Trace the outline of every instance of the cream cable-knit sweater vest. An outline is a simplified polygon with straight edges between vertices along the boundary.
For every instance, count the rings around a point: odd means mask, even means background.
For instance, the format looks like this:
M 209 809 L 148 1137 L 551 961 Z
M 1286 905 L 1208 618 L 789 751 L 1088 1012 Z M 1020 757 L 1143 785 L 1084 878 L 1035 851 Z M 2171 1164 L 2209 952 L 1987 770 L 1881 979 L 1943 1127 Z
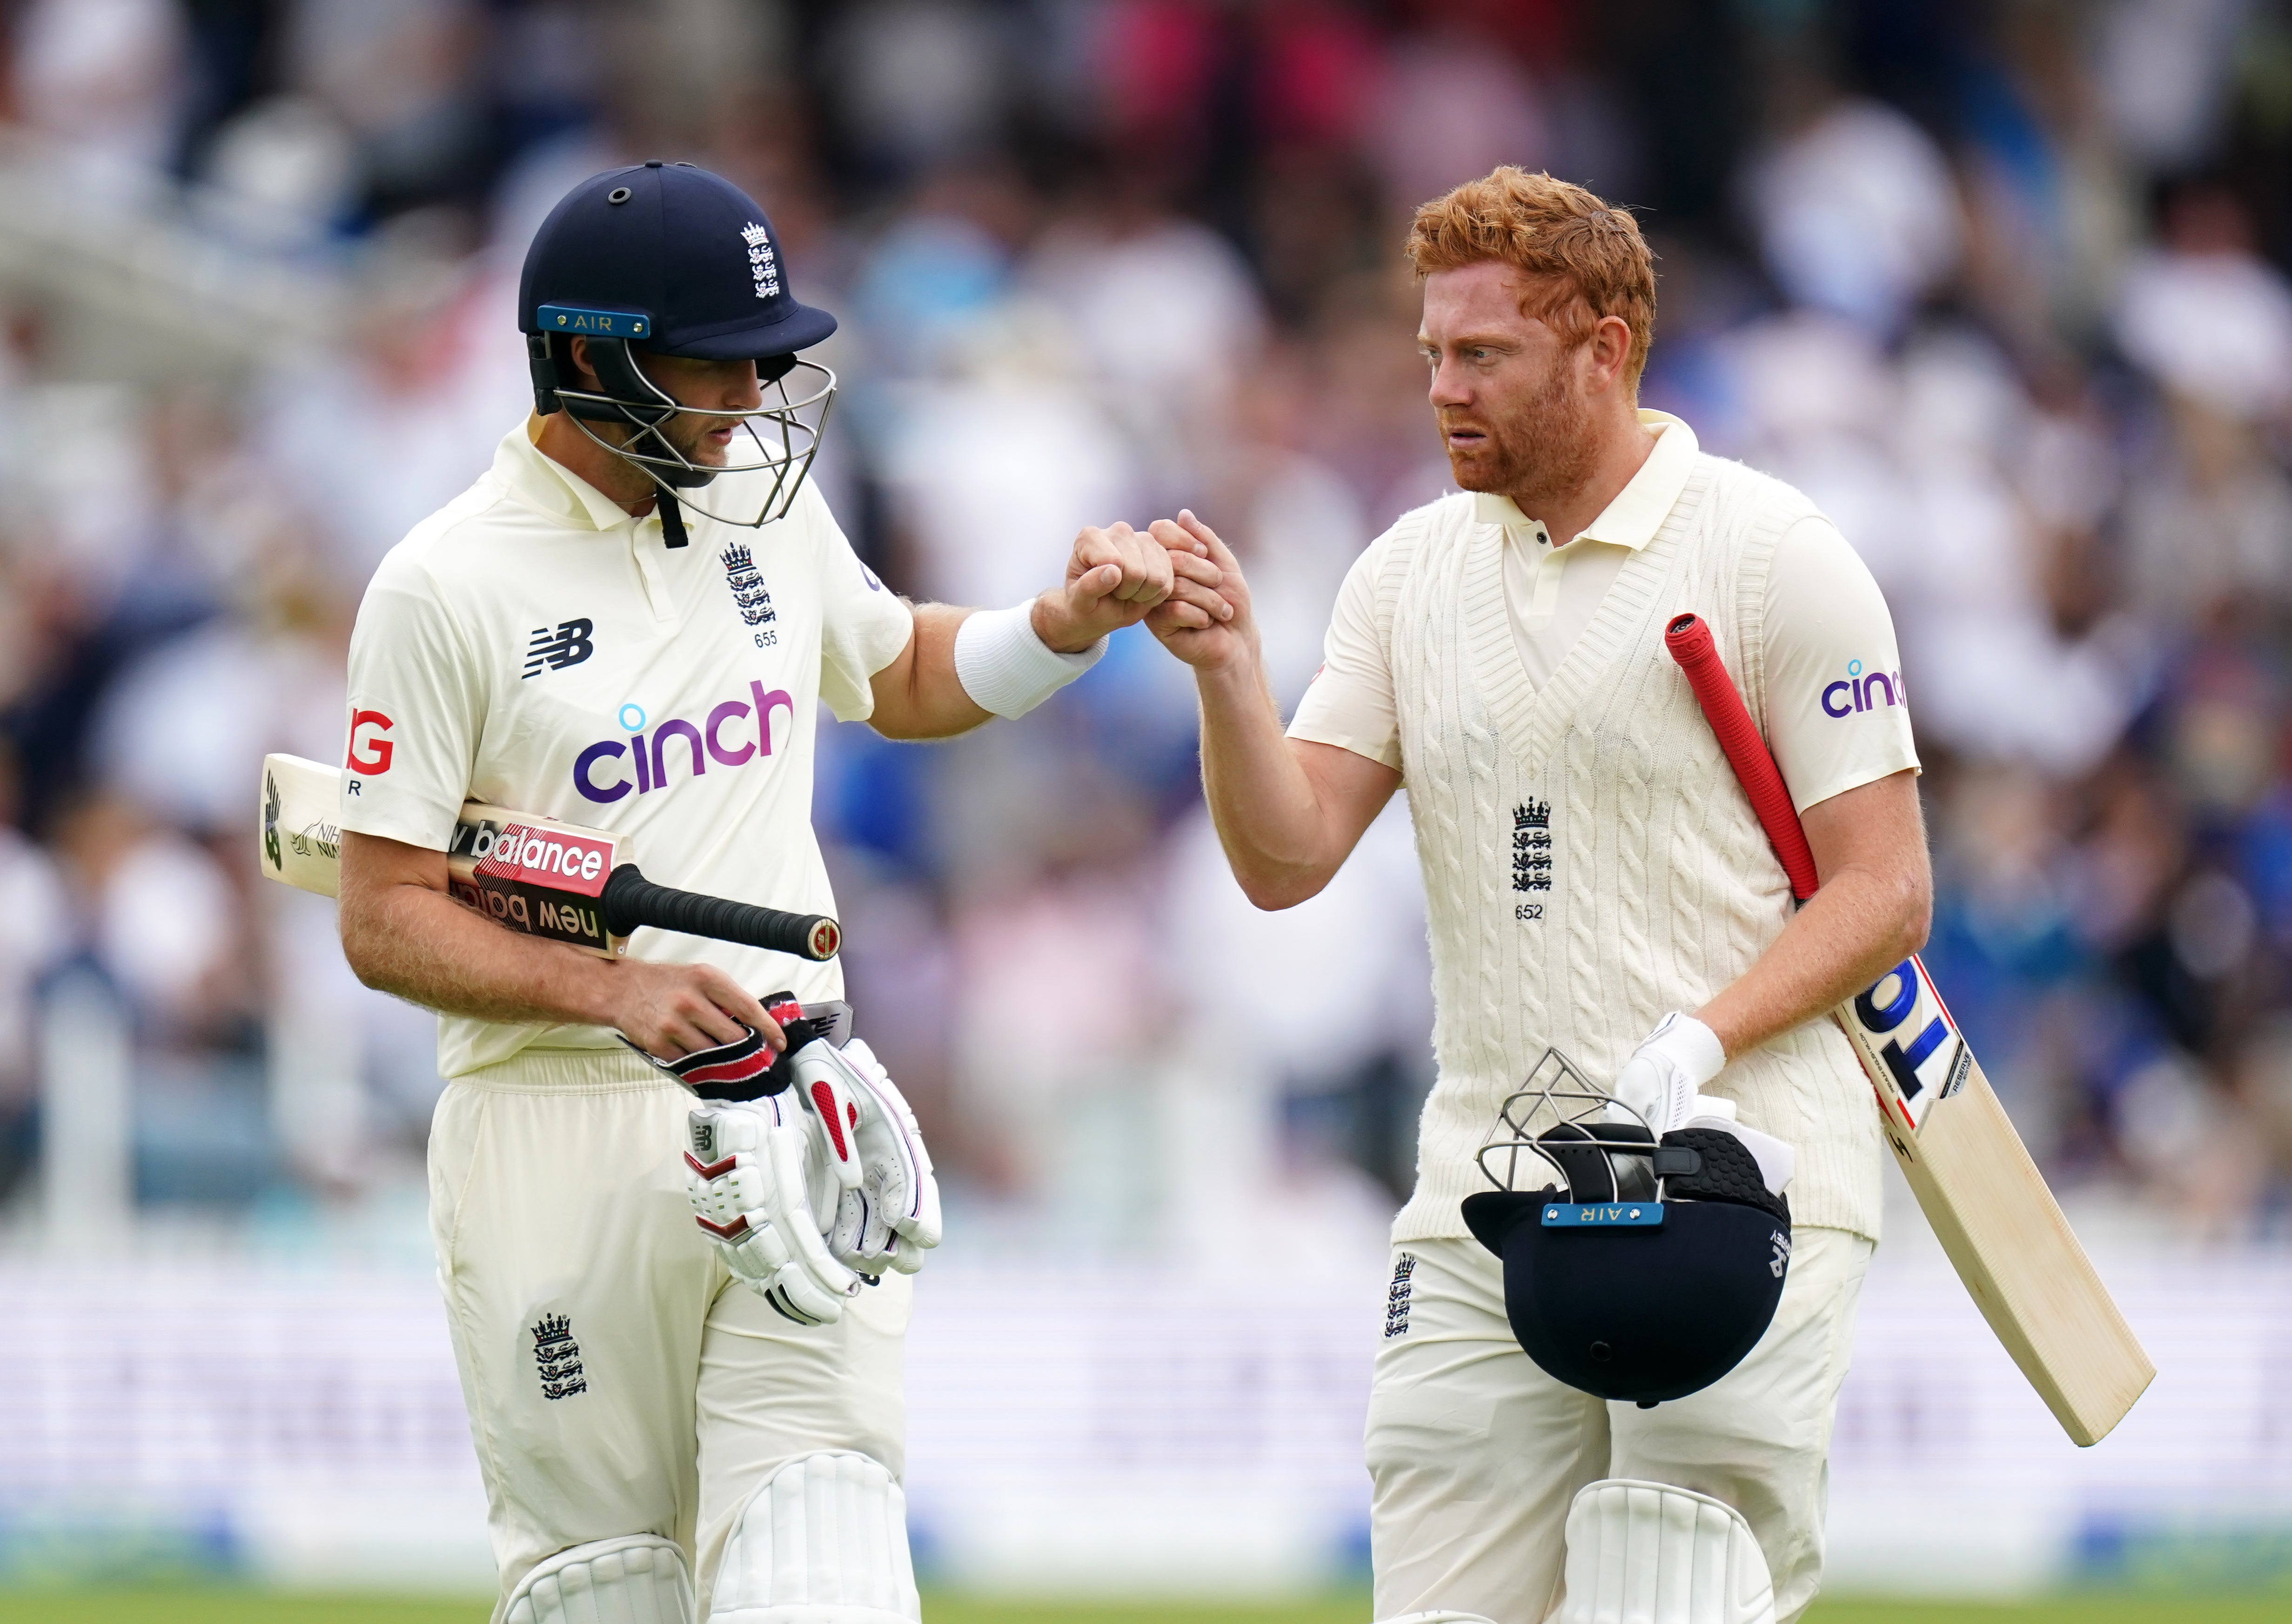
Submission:
M 1704 454 L 1653 541 L 1627 561 L 1588 627 L 1544 689 L 1532 689 L 1515 649 L 1503 592 L 1500 527 L 1474 522 L 1470 495 L 1454 495 L 1404 516 L 1389 537 L 1377 585 L 1377 623 L 1396 690 L 1403 768 L 1429 902 L 1438 1078 L 1422 1114 L 1416 1192 L 1394 1223 L 1395 1242 L 1466 1235 L 1459 1203 L 1487 1183 L 1474 1161 L 1505 1098 L 1554 1045 L 1603 1085 L 1667 1009 L 1694 1010 L 1743 972 L 1784 928 L 1793 909 L 1785 876 L 1680 671 L 1661 646 L 1667 621 L 1690 609 L 1704 617 L 1755 718 L 1765 717 L 1763 614 L 1769 567 L 1778 539 L 1814 506 L 1780 481 Z M 1868 1087 L 1842 1033 L 1820 1018 L 1730 1063 L 1708 1090 L 1737 1101 L 1742 1121 L 1789 1141 L 1797 1155 L 1788 1195 L 1796 1224 L 1844 1228 L 1876 1239 L 1881 1224 L 1880 1139 Z

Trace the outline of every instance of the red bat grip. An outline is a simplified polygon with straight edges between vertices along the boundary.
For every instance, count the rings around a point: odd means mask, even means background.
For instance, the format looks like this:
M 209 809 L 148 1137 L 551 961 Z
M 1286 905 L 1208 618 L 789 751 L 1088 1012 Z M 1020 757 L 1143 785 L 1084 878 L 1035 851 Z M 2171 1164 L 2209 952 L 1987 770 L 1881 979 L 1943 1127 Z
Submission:
M 1666 631 L 1666 647 L 1683 672 L 1783 866 L 1796 898 L 1803 904 L 1814 894 L 1818 884 L 1816 866 L 1788 790 L 1763 740 L 1719 656 L 1709 626 L 1691 612 L 1673 619 Z

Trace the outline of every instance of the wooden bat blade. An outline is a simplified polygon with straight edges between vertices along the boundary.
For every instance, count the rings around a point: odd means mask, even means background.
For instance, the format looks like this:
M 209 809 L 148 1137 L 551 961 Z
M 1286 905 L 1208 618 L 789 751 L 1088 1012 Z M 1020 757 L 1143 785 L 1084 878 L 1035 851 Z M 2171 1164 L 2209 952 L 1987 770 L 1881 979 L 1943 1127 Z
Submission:
M 2070 1226 L 1919 961 L 1914 956 L 1835 1012 L 1875 1090 L 1884 1132 L 1914 1194 L 1957 1272 L 1999 1340 L 2075 1443 L 2087 1447 L 2111 1431 L 2152 1380 L 2156 1371 Z
M 264 876 L 305 890 L 334 897 L 338 891 L 340 833 L 336 824 L 341 769 L 290 754 L 270 754 L 263 760 L 257 858 Z
M 461 809 L 448 855 L 448 888 L 457 899 L 513 929 L 556 940 L 609 958 L 625 952 L 625 938 L 609 935 L 604 927 L 601 894 L 618 859 L 619 837 L 607 832 L 560 823 L 472 801 Z M 342 769 L 291 754 L 270 754 L 263 761 L 259 860 L 264 876 L 329 897 L 339 894 L 340 833 L 337 822 Z

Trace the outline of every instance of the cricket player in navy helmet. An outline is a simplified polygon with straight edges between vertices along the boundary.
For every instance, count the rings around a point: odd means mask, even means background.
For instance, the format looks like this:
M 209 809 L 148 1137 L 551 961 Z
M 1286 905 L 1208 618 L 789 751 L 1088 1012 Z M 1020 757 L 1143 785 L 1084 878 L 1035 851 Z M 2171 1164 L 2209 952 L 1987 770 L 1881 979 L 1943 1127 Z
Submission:
M 502 438 L 489 470 L 389 553 L 367 591 L 351 641 L 340 912 L 347 957 L 366 983 L 439 1010 L 442 1094 L 430 1139 L 432 1239 L 488 1500 L 501 1588 L 495 1624 L 716 1620 L 881 1624 L 919 1617 L 904 1524 L 901 1351 L 912 1274 L 940 1239 L 937 1188 L 912 1115 L 843 1005 L 837 965 L 644 929 L 617 960 L 503 929 L 448 894 L 447 846 L 468 798 L 615 831 L 652 878 L 685 889 L 813 914 L 835 910 L 810 818 L 818 703 L 896 739 L 942 738 L 1033 707 L 1093 664 L 1109 636 L 1165 601 L 1181 575 L 1214 586 L 1215 567 L 1120 525 L 1081 530 L 1061 580 L 1027 604 L 986 613 L 902 600 L 855 557 L 809 473 L 836 382 L 807 352 L 835 331 L 834 318 L 798 301 L 766 214 L 735 186 L 693 165 L 652 162 L 592 177 L 561 200 L 532 242 L 520 293 L 536 410 Z M 799 1089 L 742 1089 L 787 1043 L 776 1015 L 800 1025 Z
M 1407 245 L 1424 294 L 1418 340 L 1457 493 L 1404 515 L 1356 561 L 1336 599 L 1322 668 L 1286 728 L 1267 695 L 1242 572 L 1191 513 L 1153 527 L 1169 542 L 1205 541 L 1225 575 L 1208 607 L 1184 581 L 1152 623 L 1198 677 L 1207 794 L 1234 873 L 1261 907 L 1291 906 L 1323 888 L 1381 808 L 1405 783 L 1428 896 L 1438 1073 L 1422 1118 L 1416 1190 L 1400 1215 L 1367 1427 L 1376 1618 L 1523 1624 L 1790 1624 L 1813 1602 L 1821 1572 L 1828 1443 L 1860 1285 L 1880 1222 L 1881 1137 L 1859 1060 L 1827 1013 L 1904 960 L 1923 940 L 1932 896 L 1906 704 L 1887 606 L 1844 536 L 1797 490 L 1700 449 L 1688 423 L 1636 403 L 1657 304 L 1653 260 L 1631 215 L 1564 181 L 1505 166 L 1419 208 Z M 1689 614 L 1707 622 L 1788 783 L 1822 880 L 1802 909 L 1665 638 Z

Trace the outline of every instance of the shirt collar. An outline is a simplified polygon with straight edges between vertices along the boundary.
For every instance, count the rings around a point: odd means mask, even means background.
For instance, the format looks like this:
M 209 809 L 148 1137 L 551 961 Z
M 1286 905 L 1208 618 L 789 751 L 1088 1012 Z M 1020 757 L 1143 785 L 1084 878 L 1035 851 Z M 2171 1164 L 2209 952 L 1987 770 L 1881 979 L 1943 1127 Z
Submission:
M 1654 447 L 1639 470 L 1579 537 L 1638 551 L 1650 543 L 1683 489 L 1699 447 L 1691 427 L 1675 415 L 1650 410 L 1640 410 L 1637 418 L 1654 436 Z M 1476 521 L 1533 535 L 1541 527 L 1527 517 L 1507 495 L 1479 492 L 1474 498 Z
M 540 450 L 537 443 L 543 420 L 530 414 L 526 422 L 505 434 L 498 447 L 493 467 L 496 475 L 517 498 L 570 527 L 609 531 L 632 523 L 632 516 L 602 493 Z

